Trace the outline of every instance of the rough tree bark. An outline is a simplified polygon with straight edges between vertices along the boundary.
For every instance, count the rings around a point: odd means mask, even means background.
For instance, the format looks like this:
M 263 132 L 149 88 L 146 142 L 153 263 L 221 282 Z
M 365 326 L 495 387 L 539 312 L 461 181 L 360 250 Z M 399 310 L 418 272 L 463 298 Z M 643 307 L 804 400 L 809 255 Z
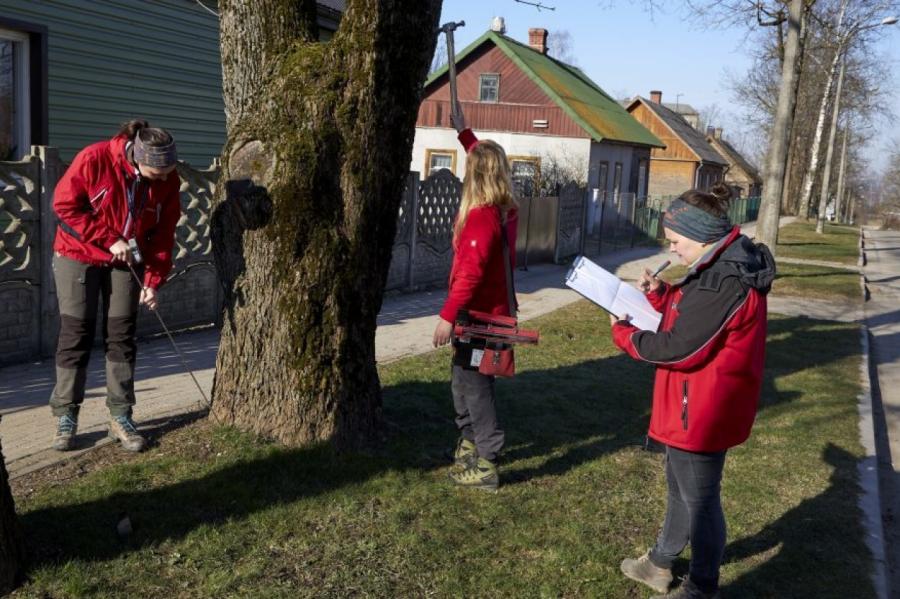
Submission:
M 775 118 L 766 159 L 764 189 L 758 219 L 757 238 L 768 246 L 773 253 L 776 249 L 781 201 L 790 133 L 792 128 L 797 92 L 797 83 L 801 35 L 801 24 L 804 17 L 804 0 L 791 0 L 788 9 L 788 30 L 785 43 L 785 54 Z
M 4 595 L 13 589 L 21 575 L 25 556 L 22 537 L 15 514 L 15 508 L 8 482 L 8 477 L 2 452 L 2 447 L 0 447 L 0 596 Z
M 316 42 L 315 0 L 221 0 L 220 5 L 223 78 L 228 130 L 222 176 L 212 220 L 212 236 L 219 274 L 226 289 L 226 310 L 213 391 L 212 418 L 295 446 L 327 440 L 344 449 L 363 447 L 375 440 L 381 418 L 381 398 L 374 351 L 375 328 L 390 261 L 399 204 L 408 169 L 422 87 L 436 43 L 441 0 L 350 0 L 336 36 L 327 43 Z
M 850 123 L 847 122 L 844 129 L 840 164 L 837 188 L 836 211 L 835 210 L 836 218 L 839 222 L 846 222 L 845 216 L 844 197 L 844 192 L 846 168 L 848 142 L 850 135 Z

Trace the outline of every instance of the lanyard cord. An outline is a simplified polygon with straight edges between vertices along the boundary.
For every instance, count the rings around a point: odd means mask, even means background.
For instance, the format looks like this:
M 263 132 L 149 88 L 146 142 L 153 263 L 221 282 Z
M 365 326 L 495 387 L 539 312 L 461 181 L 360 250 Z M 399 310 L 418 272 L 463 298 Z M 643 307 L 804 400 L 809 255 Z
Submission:
M 124 185 L 128 210 L 128 214 L 122 234 L 127 240 L 130 236 L 132 228 L 136 228 L 137 219 L 142 212 L 149 198 L 149 187 L 144 194 L 139 209 L 135 211 L 135 197 L 138 193 L 142 178 L 138 172 L 129 190 L 127 179 Z
M 175 342 L 169 330 L 158 310 L 151 310 L 156 316 L 173 347 L 181 360 L 184 367 L 192 379 L 198 390 L 203 400 L 203 403 L 198 402 L 198 407 L 208 411 L 211 407 L 211 403 L 196 378 L 193 372 L 188 365 L 184 356 Z M 126 262 L 128 267 L 139 286 L 144 289 L 143 283 L 131 264 Z

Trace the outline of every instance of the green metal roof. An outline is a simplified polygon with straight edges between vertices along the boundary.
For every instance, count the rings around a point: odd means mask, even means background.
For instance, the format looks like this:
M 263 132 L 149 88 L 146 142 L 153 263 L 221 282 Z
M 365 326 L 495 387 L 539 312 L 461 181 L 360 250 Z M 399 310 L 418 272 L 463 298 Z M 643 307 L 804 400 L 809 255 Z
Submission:
M 503 51 L 519 68 L 596 141 L 608 141 L 664 148 L 664 144 L 621 106 L 617 101 L 606 93 L 580 70 L 539 52 L 524 44 L 493 31 L 488 31 L 456 55 L 457 64 L 486 42 L 490 41 Z M 426 87 L 446 75 L 448 69 L 446 65 L 430 76 L 425 83 Z

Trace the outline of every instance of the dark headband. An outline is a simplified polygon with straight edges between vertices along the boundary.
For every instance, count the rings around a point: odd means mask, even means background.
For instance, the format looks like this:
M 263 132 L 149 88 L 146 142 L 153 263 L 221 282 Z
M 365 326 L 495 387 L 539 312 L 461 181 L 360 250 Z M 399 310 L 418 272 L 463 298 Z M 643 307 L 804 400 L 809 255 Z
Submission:
M 679 197 L 672 202 L 665 214 L 663 223 L 665 227 L 688 238 L 701 243 L 708 243 L 720 239 L 728 234 L 732 230 L 732 225 L 727 215 L 716 216 L 698 207 L 688 203 Z
M 141 140 L 140 131 L 134 137 L 133 156 L 135 162 L 151 167 L 160 168 L 166 168 L 175 165 L 177 160 L 177 152 L 174 140 L 167 144 L 159 146 L 148 144 Z

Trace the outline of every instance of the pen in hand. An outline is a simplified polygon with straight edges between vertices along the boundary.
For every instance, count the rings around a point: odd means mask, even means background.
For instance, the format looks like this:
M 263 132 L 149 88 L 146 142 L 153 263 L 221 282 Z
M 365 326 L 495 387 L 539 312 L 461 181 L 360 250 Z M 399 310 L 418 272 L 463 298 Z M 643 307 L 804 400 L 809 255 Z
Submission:
M 651 281 L 657 278 L 661 272 L 667 268 L 671 264 L 671 260 L 667 260 L 659 266 L 656 271 L 651 274 L 648 280 L 643 281 L 641 287 L 645 292 L 650 289 Z

